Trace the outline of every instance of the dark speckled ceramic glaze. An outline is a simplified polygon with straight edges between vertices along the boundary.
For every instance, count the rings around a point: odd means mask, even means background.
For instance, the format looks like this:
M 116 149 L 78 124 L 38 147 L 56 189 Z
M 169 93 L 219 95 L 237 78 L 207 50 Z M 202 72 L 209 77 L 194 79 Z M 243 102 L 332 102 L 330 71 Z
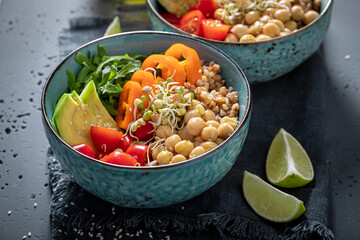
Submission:
M 287 73 L 294 69 L 312 55 L 318 48 L 323 40 L 326 33 L 329 27 L 333 0 L 322 0 L 321 13 L 319 18 L 310 24 L 290 35 L 274 39 L 256 43 L 229 43 L 210 40 L 200 37 L 194 37 L 207 41 L 230 55 L 240 66 L 244 71 L 250 83 L 265 82 L 274 79 Z M 163 11 L 163 8 L 157 2 L 157 0 L 147 0 L 147 7 L 152 29 L 162 31 L 167 31 L 190 35 L 170 24 L 161 17 L 158 11 Z
M 143 31 L 145 32 L 131 32 L 98 39 L 79 48 L 66 57 L 50 75 L 45 85 L 42 96 L 42 113 L 45 132 L 51 147 L 64 168 L 81 187 L 98 197 L 124 207 L 145 208 L 152 208 L 166 206 L 184 201 L 200 194 L 221 180 L 234 164 L 246 138 L 248 131 L 251 109 L 251 95 L 248 81 L 239 66 L 228 56 L 220 50 L 205 42 L 190 37 L 177 34 L 161 32 Z M 67 84 L 66 71 L 70 70 L 76 73 L 80 70 L 81 66 L 75 62 L 74 57 L 79 50 L 85 54 L 89 52 L 96 53 L 98 45 L 103 45 L 109 55 L 132 53 L 151 54 L 155 52 L 163 52 L 174 43 L 183 43 L 195 49 L 199 54 L 200 58 L 206 61 L 214 61 L 221 65 L 221 73 L 228 86 L 232 86 L 239 94 L 240 111 L 239 116 L 240 124 L 234 133 L 224 142 L 215 149 L 199 157 L 183 162 L 171 165 L 151 167 L 129 167 L 112 165 L 89 158 L 75 151 L 58 136 L 51 125 L 51 121 L 56 103 L 60 96 L 67 91 Z

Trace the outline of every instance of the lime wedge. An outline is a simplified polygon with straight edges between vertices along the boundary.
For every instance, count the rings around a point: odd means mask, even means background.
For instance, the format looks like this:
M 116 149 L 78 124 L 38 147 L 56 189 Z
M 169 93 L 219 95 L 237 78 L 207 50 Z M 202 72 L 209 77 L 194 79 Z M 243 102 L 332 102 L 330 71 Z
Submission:
M 275 188 L 261 179 L 257 176 L 246 171 L 244 171 L 243 186 L 243 190 L 244 196 L 246 200 L 252 209 L 260 216 L 270 221 L 275 222 L 289 222 L 296 219 L 300 216 L 305 212 L 305 208 L 303 202 L 293 196 L 283 192 Z
M 274 138 L 268 152 L 266 163 L 266 174 L 268 179 L 272 184 L 283 187 L 290 188 L 300 187 L 305 185 L 314 179 L 314 172 L 312 164 L 306 152 L 299 142 L 290 134 L 283 129 L 281 129 L 278 133 Z
M 104 36 L 107 36 L 119 33 L 121 33 L 121 29 L 119 17 L 117 16 L 115 16 L 113 20 L 107 28 L 104 34 Z

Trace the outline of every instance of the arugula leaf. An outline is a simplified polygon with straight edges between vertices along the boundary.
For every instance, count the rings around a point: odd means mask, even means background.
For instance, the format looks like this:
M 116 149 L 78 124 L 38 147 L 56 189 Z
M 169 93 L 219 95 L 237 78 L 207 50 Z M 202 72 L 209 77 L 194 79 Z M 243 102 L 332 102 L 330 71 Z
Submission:
M 76 54 L 75 59 L 76 62 L 85 66 L 88 66 L 92 72 L 93 71 L 97 68 L 93 65 L 93 64 L 91 60 L 87 56 L 80 52 Z
M 67 73 L 67 79 L 70 91 L 70 92 L 75 91 L 78 93 L 80 93 L 80 83 L 76 82 L 75 76 L 73 74 L 69 69 L 66 73 Z

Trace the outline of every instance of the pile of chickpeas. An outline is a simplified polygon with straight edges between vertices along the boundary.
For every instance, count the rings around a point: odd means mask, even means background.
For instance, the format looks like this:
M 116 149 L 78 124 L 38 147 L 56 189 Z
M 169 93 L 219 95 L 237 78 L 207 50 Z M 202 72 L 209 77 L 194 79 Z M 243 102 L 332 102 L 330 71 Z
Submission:
M 239 106 L 238 101 L 238 93 L 231 88 L 224 86 L 225 81 L 221 79 L 220 73 L 220 66 L 212 62 L 205 64 L 202 61 L 202 79 L 199 79 L 196 86 L 187 83 L 184 85 L 186 92 L 194 92 L 194 98 L 191 103 L 182 119 L 184 127 L 178 130 L 170 128 L 170 126 L 166 125 L 159 126 L 155 132 L 155 136 L 163 141 L 159 140 L 163 144 L 150 144 L 150 151 L 152 159 L 148 166 L 171 164 L 188 160 L 201 155 L 215 148 L 233 133 L 237 127 Z
M 276 0 L 277 4 L 267 8 L 262 11 L 260 10 L 252 10 L 244 14 L 236 13 L 232 15 L 223 8 L 217 9 L 214 15 L 215 18 L 233 26 L 225 39 L 226 42 L 251 42 L 267 40 L 278 37 L 287 35 L 297 31 L 299 29 L 315 20 L 319 16 L 319 12 L 321 4 L 321 0 Z

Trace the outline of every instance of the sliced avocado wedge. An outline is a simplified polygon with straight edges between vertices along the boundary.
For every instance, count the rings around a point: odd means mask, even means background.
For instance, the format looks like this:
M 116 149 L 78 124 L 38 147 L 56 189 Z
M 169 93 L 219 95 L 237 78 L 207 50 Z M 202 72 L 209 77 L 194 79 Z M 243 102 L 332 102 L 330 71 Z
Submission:
M 83 143 L 89 144 L 96 153 L 96 150 L 91 140 L 90 131 L 91 126 L 99 126 L 109 128 L 118 129 L 117 125 L 115 121 L 103 106 L 96 92 L 95 84 L 91 81 L 87 85 L 80 96 L 74 91 L 70 93 L 64 93 L 59 100 L 56 106 L 53 117 L 53 126 L 60 136 L 67 144 L 72 145 Z
M 80 97 L 83 103 L 86 104 L 90 111 L 92 113 L 96 116 L 101 115 L 101 120 L 104 124 L 104 127 L 116 129 L 118 128 L 117 124 L 115 121 L 108 112 L 101 102 L 96 91 L 96 89 L 95 85 L 93 81 L 90 81 L 86 86 L 80 95 Z

